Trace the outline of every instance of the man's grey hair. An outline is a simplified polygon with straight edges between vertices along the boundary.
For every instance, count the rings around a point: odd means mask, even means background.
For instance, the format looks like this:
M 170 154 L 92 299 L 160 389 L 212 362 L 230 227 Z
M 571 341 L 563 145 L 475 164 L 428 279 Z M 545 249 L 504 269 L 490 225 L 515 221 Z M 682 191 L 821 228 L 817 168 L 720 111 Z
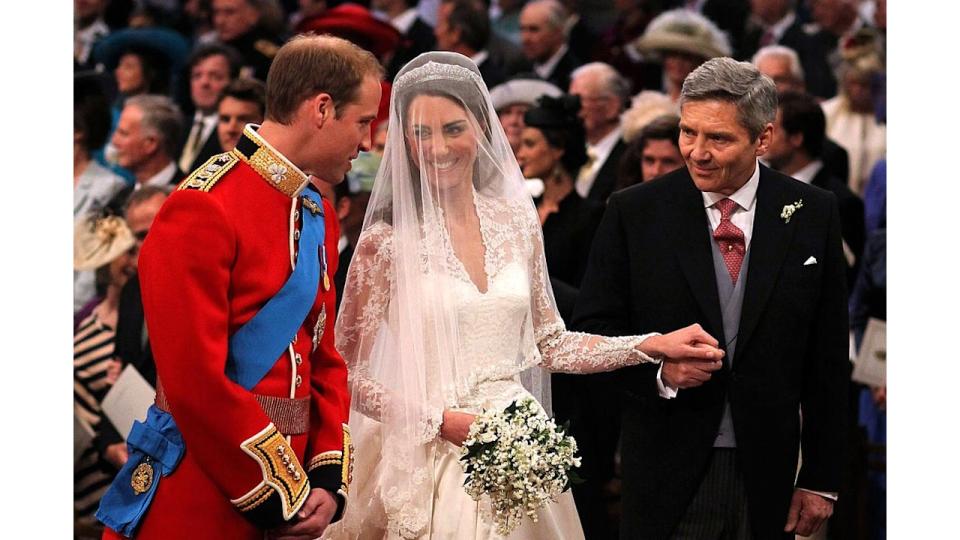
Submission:
M 614 68 L 608 64 L 601 62 L 593 62 L 583 65 L 574 70 L 571 75 L 571 80 L 587 75 L 596 76 L 603 92 L 609 95 L 616 97 L 621 103 L 621 111 L 626 109 L 630 102 L 631 94 L 631 85 L 629 80 L 624 77 Z
M 179 140 L 183 127 L 183 118 L 179 108 L 172 99 L 166 96 L 153 94 L 145 94 L 132 97 L 126 100 L 125 106 L 133 106 L 138 108 L 142 111 L 141 129 L 145 132 L 157 136 L 161 141 L 161 147 L 167 156 L 174 159 L 177 155 Z
M 563 31 L 566 36 L 568 33 L 567 23 L 568 15 L 567 9 L 557 0 L 534 0 L 527 3 L 526 7 L 537 5 L 541 5 L 546 8 L 547 18 L 547 25 L 554 29 Z
M 775 119 L 778 103 L 776 86 L 770 78 L 762 74 L 749 62 L 739 62 L 728 57 L 710 59 L 689 74 L 683 84 L 679 101 L 681 112 L 686 102 L 713 100 L 727 101 L 736 105 L 738 120 L 742 126 L 746 128 L 752 140 L 756 140 L 767 124 L 772 123 Z
M 768 45 L 758 50 L 752 58 L 751 63 L 755 66 L 759 67 L 760 62 L 769 57 L 779 57 L 786 58 L 789 65 L 789 69 L 792 76 L 800 82 L 804 82 L 804 72 L 798 54 L 791 48 L 781 45 Z

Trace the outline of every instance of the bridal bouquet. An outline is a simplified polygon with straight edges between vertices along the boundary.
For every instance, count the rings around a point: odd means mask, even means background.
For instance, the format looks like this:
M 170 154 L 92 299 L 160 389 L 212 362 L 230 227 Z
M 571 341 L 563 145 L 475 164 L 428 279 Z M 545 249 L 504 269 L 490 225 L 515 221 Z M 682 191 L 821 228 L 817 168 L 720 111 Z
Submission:
M 534 399 L 527 398 L 514 402 L 502 411 L 486 411 L 475 419 L 462 448 L 461 460 L 466 474 L 464 485 L 468 494 L 477 502 L 483 495 L 489 496 L 498 533 L 505 536 L 517 528 L 526 514 L 536 523 L 538 510 L 554 500 L 574 482 L 580 481 L 573 468 L 580 466 L 580 458 L 575 456 L 577 444 L 574 438 L 565 434 L 565 428 L 558 427 Z

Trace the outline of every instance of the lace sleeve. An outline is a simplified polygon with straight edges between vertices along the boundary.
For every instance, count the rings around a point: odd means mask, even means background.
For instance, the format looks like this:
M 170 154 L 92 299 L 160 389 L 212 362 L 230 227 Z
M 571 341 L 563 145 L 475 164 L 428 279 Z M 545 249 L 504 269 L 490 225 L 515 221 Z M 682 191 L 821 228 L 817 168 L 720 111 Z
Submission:
M 541 366 L 549 371 L 582 374 L 610 371 L 643 363 L 659 363 L 661 359 L 650 357 L 636 347 L 650 336 L 659 335 L 654 333 L 637 336 L 611 337 L 567 331 L 557 310 L 550 287 L 541 242 L 539 236 L 535 236 L 531 267 L 531 307 L 536 343 L 542 357 Z M 533 231 L 534 235 L 539 235 L 539 231 Z
M 419 413 L 422 440 L 430 440 L 439 433 L 443 410 L 438 408 L 399 402 L 391 391 L 373 377 L 371 366 L 372 355 L 376 353 L 377 339 L 383 339 L 385 328 L 388 324 L 388 314 L 394 283 L 393 261 L 394 251 L 392 232 L 387 224 L 378 224 L 365 231 L 360 238 L 349 268 L 341 309 L 336 324 L 336 335 L 337 347 L 348 367 L 348 378 L 351 390 L 351 404 L 353 409 L 370 418 L 382 422 L 388 420 L 389 411 L 414 410 Z

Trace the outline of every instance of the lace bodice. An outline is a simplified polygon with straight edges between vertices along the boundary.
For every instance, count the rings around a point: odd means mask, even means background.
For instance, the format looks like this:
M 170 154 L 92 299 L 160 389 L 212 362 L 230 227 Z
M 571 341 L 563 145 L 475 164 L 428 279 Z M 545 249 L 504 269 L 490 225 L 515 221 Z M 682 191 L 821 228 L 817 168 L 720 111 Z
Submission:
M 452 249 L 446 234 L 432 235 L 430 231 L 446 231 L 441 225 L 426 220 L 424 236 L 432 240 L 424 242 L 420 259 L 421 278 L 430 284 L 420 302 L 455 309 L 456 351 L 437 351 L 437 358 L 427 359 L 425 376 L 427 388 L 438 388 L 443 397 L 422 408 L 424 439 L 436 435 L 443 408 L 459 407 L 466 396 L 476 397 L 477 385 L 488 382 L 515 379 L 522 370 L 537 364 L 551 371 L 574 373 L 601 372 L 655 360 L 641 353 L 636 347 L 646 336 L 611 338 L 566 331 L 553 303 L 544 266 L 538 223 L 527 218 L 527 209 L 515 207 L 521 203 L 504 203 L 477 194 L 475 198 L 484 246 L 484 268 L 487 278 L 487 290 L 481 293 Z M 362 291 L 366 299 L 359 313 L 341 313 L 337 331 L 338 346 L 351 364 L 350 376 L 355 393 L 352 401 L 360 412 L 378 420 L 389 393 L 363 363 L 364 351 L 353 350 L 356 346 L 373 349 L 372 336 L 390 336 L 389 320 L 403 315 L 391 312 L 395 285 L 392 268 L 396 248 L 391 225 L 380 223 L 365 230 L 350 270 L 351 286 Z M 457 359 L 455 385 L 450 384 L 448 359 Z M 438 269 L 436 261 L 442 261 L 443 269 Z

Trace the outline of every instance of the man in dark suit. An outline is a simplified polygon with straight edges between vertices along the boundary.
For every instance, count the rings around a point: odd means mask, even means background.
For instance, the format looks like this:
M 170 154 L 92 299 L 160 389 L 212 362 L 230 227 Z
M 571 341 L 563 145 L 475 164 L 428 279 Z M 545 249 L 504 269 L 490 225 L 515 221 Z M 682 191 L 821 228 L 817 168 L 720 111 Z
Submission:
M 759 71 L 773 80 L 779 92 L 793 91 L 802 93 L 806 92 L 805 74 L 798 54 L 793 49 L 780 45 L 770 45 L 761 48 L 755 53 L 751 61 Z M 820 155 L 825 170 L 829 171 L 832 175 L 842 179 L 849 177 L 849 157 L 846 150 L 830 139 L 825 136 Z
M 179 168 L 183 171 L 190 172 L 204 164 L 213 155 L 229 150 L 221 148 L 216 133 L 218 118 L 217 106 L 221 94 L 230 82 L 238 76 L 242 60 L 232 48 L 216 43 L 210 43 L 199 47 L 192 53 L 188 65 L 190 97 L 189 109 L 194 109 L 190 129 L 184 130 L 178 162 Z
M 169 97 L 151 94 L 145 94 L 129 98 L 125 103 L 111 141 L 116 150 L 118 164 L 132 173 L 136 183 L 122 192 L 124 197 L 131 191 L 147 185 L 169 187 L 183 179 L 184 173 L 178 169 L 175 158 L 178 154 L 178 144 L 183 122 L 180 110 Z
M 569 49 L 566 26 L 569 14 L 562 4 L 556 0 L 533 0 L 525 5 L 520 15 L 520 30 L 522 50 L 527 59 L 533 63 L 534 72 L 543 79 L 562 89 L 569 88 L 571 73 L 582 63 Z
M 830 51 L 824 46 L 822 40 L 815 39 L 812 34 L 807 33 L 794 8 L 794 2 L 787 0 L 752 0 L 751 5 L 751 14 L 746 23 L 742 40 L 737 50 L 737 58 L 746 60 L 752 57 L 760 48 L 771 45 L 782 45 L 796 51 L 803 66 L 808 90 L 813 94 L 821 98 L 831 98 L 837 93 L 837 83 L 827 58 Z
M 630 83 L 612 67 L 606 63 L 594 62 L 577 68 L 572 74 L 569 93 L 580 97 L 581 105 L 579 116 L 586 132 L 588 161 L 581 169 L 576 180 L 576 190 L 581 196 L 604 204 L 617 184 L 618 166 L 627 146 L 623 139 L 620 123 L 620 116 L 629 104 L 630 96 Z
M 513 72 L 508 71 L 511 67 L 504 64 L 504 56 L 494 55 L 488 48 L 492 35 L 489 17 L 485 4 L 479 0 L 443 0 L 437 10 L 437 24 L 434 30 L 438 50 L 457 52 L 474 60 L 488 88 L 492 88 L 504 82 Z
M 403 66 L 418 55 L 434 49 L 436 45 L 435 37 L 432 26 L 419 17 L 416 7 L 418 2 L 414 0 L 373 0 L 370 7 L 386 16 L 388 20 L 401 34 L 401 41 L 387 67 L 387 80 L 391 82 Z
M 863 201 L 852 192 L 844 181 L 834 175 L 825 167 L 821 157 L 825 138 L 825 119 L 822 109 L 812 96 L 796 92 L 780 93 L 773 137 L 765 158 L 771 167 L 798 180 L 832 192 L 837 199 L 841 221 L 841 231 L 844 244 L 844 252 L 847 263 L 847 286 L 851 287 L 856 276 L 866 237 Z
M 726 350 L 722 369 L 712 374 L 698 365 L 629 368 L 620 373 L 624 409 L 622 418 L 623 516 L 620 538 L 738 538 L 790 538 L 813 533 L 831 513 L 842 472 L 845 394 L 848 369 L 848 329 L 840 220 L 834 195 L 789 178 L 757 163 L 770 144 L 777 103 L 775 85 L 749 64 L 716 57 L 689 74 L 681 92 L 680 146 L 687 168 L 613 194 L 598 231 L 574 316 L 574 328 L 611 335 L 658 331 L 699 322 Z M 803 461 L 797 476 L 798 453 L 802 445 Z

